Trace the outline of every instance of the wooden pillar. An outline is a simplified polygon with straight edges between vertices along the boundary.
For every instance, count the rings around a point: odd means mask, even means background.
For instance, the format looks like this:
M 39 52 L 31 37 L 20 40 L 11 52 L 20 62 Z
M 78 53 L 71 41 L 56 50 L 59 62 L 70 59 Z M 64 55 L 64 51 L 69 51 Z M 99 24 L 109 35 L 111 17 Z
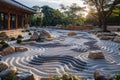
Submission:
M 15 25 L 16 25 L 16 29 L 18 29 L 18 15 L 16 13 Z
M 24 30 L 24 16 L 22 16 L 22 27 Z
M 10 19 L 11 15 L 10 17 L 10 12 L 8 12 L 8 27 L 7 25 L 8 29 L 9 31 L 10 29 Z
M 26 20 L 26 24 L 28 24 L 28 15 L 26 14 L 25 16 Z

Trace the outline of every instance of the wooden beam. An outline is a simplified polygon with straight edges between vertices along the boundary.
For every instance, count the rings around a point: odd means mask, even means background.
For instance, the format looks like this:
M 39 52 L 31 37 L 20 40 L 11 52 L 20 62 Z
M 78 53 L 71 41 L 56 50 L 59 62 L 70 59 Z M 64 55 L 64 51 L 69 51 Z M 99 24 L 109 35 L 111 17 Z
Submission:
M 10 12 L 8 12 L 8 27 L 7 25 L 8 29 L 9 31 L 10 29 L 10 19 L 11 15 L 10 17 Z
M 16 29 L 18 29 L 18 15 L 16 13 L 16 17 L 15 15 L 16 19 L 15 20 Z

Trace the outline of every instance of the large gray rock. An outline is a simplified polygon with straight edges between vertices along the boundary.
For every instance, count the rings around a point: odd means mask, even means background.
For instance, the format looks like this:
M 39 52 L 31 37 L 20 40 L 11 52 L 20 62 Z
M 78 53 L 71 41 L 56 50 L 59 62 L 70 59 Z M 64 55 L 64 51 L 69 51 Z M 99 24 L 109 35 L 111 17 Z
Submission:
M 120 36 L 116 36 L 113 41 L 116 42 L 120 43 Z
M 96 34 L 98 37 L 103 36 L 115 36 L 116 34 L 108 32 L 101 32 Z
M 14 80 L 39 80 L 35 78 L 34 75 L 29 72 L 22 72 L 24 73 L 19 73 L 16 75 L 16 79 Z
M 38 39 L 39 36 L 37 32 L 34 32 L 32 36 L 31 35 L 30 40 L 35 41 L 37 39 Z
M 108 76 L 101 74 L 97 69 L 94 73 L 94 80 L 113 80 L 111 76 L 110 75 Z
M 113 40 L 114 38 L 114 36 L 100 36 L 99 38 L 102 40 Z
M 24 45 L 29 44 L 35 44 L 37 42 L 35 41 L 30 41 L 26 42 L 21 42 L 20 44 Z
M 39 37 L 44 39 L 48 38 L 52 38 L 51 34 L 47 31 L 46 30 L 42 30 L 41 32 L 40 30 L 40 36 Z
M 9 65 L 6 63 L 2 61 L 0 61 L 0 72 L 5 70 L 9 68 Z
M 103 51 L 97 50 L 93 51 L 90 51 L 88 57 L 88 58 L 93 59 L 104 59 L 105 58 L 102 52 Z

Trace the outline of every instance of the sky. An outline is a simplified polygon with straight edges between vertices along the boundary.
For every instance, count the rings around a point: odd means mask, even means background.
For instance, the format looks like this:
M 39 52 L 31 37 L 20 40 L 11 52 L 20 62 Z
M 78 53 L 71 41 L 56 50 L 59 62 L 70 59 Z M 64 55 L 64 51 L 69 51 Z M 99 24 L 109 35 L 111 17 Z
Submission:
M 23 4 L 28 5 L 26 6 L 31 7 L 35 5 L 41 6 L 46 5 L 47 5 L 53 8 L 59 9 L 60 8 L 60 4 L 63 4 L 67 6 L 72 5 L 70 4 L 75 3 L 81 6 L 85 6 L 83 5 L 83 1 L 81 0 L 15 0 L 21 2 Z

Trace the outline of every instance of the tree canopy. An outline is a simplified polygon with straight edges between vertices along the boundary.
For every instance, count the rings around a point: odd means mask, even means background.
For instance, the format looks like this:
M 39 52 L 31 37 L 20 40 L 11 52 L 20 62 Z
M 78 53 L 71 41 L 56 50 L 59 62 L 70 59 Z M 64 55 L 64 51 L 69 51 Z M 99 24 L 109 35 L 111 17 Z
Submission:
M 103 28 L 103 31 L 107 31 L 107 21 L 111 14 L 112 14 L 113 10 L 116 6 L 116 5 L 120 3 L 120 0 L 82 0 L 87 4 L 88 4 L 93 7 L 96 8 L 97 14 L 98 14 L 99 26 Z

